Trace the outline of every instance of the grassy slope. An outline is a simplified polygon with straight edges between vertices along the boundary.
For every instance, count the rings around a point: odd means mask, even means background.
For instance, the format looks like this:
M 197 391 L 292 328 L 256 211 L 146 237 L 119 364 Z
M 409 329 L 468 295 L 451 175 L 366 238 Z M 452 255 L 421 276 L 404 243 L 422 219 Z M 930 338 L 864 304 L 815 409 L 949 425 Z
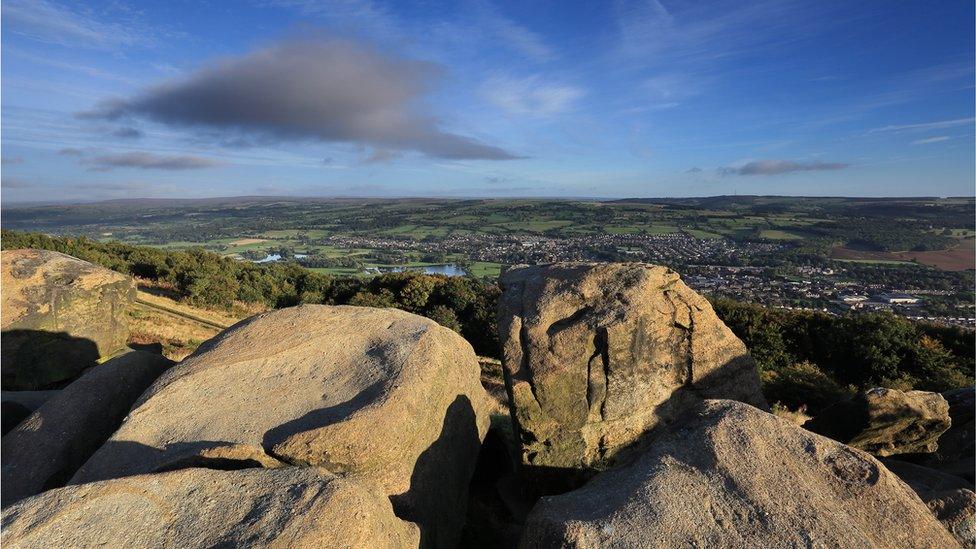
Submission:
M 141 288 L 137 295 L 137 301 L 126 311 L 130 329 L 129 345 L 160 345 L 164 355 L 174 360 L 181 360 L 191 353 L 203 342 L 213 337 L 225 328 L 259 311 L 255 309 L 240 308 L 232 312 L 217 311 L 195 307 L 174 300 L 151 288 Z M 147 289 L 155 292 L 150 294 Z

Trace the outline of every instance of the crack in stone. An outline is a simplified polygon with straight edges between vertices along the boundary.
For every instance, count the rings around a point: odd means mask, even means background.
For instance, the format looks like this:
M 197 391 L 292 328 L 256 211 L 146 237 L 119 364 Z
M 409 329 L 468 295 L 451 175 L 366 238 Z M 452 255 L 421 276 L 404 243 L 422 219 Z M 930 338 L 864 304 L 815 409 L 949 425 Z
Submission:
M 604 327 L 597 327 L 593 338 L 594 352 L 590 357 L 587 364 L 587 402 L 589 413 L 593 413 L 595 408 L 599 415 L 599 421 L 603 422 L 605 415 L 605 409 L 609 393 L 609 375 L 610 369 L 609 350 L 608 329 Z M 594 362 L 598 357 L 602 367 L 599 373 L 602 374 L 601 387 L 594 383 Z M 597 391 L 602 388 L 602 394 L 598 396 Z M 599 400 L 599 406 L 593 407 L 597 400 Z
M 694 381 L 694 362 L 692 342 L 694 331 L 694 317 L 692 313 L 692 305 L 679 296 L 673 296 L 674 291 L 666 290 L 662 293 L 672 309 L 672 326 L 681 329 L 685 349 L 684 353 L 685 363 L 684 367 L 685 379 L 682 386 L 688 387 L 692 386 Z M 688 325 L 686 326 L 678 321 L 678 312 L 679 308 L 676 301 L 680 303 L 683 307 L 687 309 L 688 319 Z

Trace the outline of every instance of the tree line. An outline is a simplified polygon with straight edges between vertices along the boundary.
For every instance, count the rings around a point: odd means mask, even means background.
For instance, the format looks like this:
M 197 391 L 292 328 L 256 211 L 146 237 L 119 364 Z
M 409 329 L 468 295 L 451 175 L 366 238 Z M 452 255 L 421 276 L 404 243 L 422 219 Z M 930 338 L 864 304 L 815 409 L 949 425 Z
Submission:
M 955 327 L 914 322 L 889 312 L 852 314 L 834 316 L 819 312 L 773 309 L 714 297 L 712 302 L 717 314 L 747 346 L 758 364 L 767 399 L 794 408 L 805 405 L 812 412 L 858 389 L 881 386 L 890 388 L 927 390 L 940 392 L 974 384 L 973 372 L 976 356 L 973 331 Z

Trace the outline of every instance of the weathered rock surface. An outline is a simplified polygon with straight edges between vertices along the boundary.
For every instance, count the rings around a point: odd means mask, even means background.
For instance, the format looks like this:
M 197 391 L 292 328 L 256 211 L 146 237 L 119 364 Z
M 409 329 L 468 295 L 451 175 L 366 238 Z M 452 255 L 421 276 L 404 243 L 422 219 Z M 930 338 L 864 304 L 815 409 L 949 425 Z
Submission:
M 57 252 L 21 249 L 3 251 L 0 255 L 2 282 L 2 304 L 0 356 L 4 390 L 23 390 L 47 388 L 72 379 L 84 369 L 93 365 L 100 356 L 107 356 L 124 347 L 129 334 L 123 312 L 135 297 L 135 285 L 130 278 L 115 272 Z
M 976 494 L 973 490 L 973 484 L 958 476 L 941 472 L 933 469 L 890 458 L 881 458 L 882 463 L 911 487 L 928 506 L 933 513 L 964 547 L 976 547 Z
M 397 519 L 387 498 L 381 493 L 315 468 L 223 470 L 192 469 L 65 487 L 29 498 L 3 510 L 4 547 L 155 547 L 178 548 L 201 547 L 277 547 L 281 548 L 354 547 L 397 548 L 418 546 L 417 526 Z
M 391 498 L 398 516 L 419 524 L 424 545 L 449 546 L 455 543 L 464 517 L 467 488 L 488 423 L 488 398 L 480 384 L 478 362 L 470 345 L 454 332 L 430 320 L 398 310 L 339 306 L 306 305 L 267 313 L 243 321 L 202 345 L 195 353 L 162 376 L 138 401 L 123 425 L 71 480 L 76 483 L 193 466 L 248 466 L 317 465 L 339 474 L 376 481 Z
M 958 544 L 911 489 L 868 454 L 811 433 L 753 407 L 735 401 L 707 401 L 696 406 L 675 423 L 658 432 L 649 448 L 635 462 L 602 473 L 581 489 L 563 495 L 543 498 L 530 515 L 522 541 L 522 547 L 774 547 L 927 547 L 943 549 Z
M 4 437 L 0 446 L 0 498 L 3 506 L 48 489 L 64 485 L 84 462 L 114 433 L 143 391 L 174 363 L 160 355 L 135 350 L 112 359 L 87 371 L 79 378 L 42 405 L 18 426 Z
M 526 472 L 543 478 L 549 470 L 557 477 L 570 470 L 602 469 L 618 453 L 654 426 L 668 422 L 688 406 L 704 398 L 728 398 L 766 407 L 754 363 L 743 344 L 717 317 L 708 302 L 680 281 L 678 274 L 664 267 L 641 264 L 602 264 L 563 263 L 544 266 L 514 267 L 500 277 L 504 292 L 499 305 L 499 334 L 503 342 L 503 361 L 515 426 L 521 441 Z
M 850 400 L 840 402 L 828 407 L 815 417 L 804 424 L 804 428 L 879 456 L 914 453 L 930 453 L 938 449 L 938 438 L 950 427 L 949 405 L 940 394 L 922 391 L 901 391 L 893 389 L 875 388 L 858 393 Z
M 2 408 L 0 415 L 2 419 L 2 434 L 6 434 L 25 419 L 45 402 L 59 392 L 58 390 L 47 390 L 43 391 L 0 391 L 0 404 Z

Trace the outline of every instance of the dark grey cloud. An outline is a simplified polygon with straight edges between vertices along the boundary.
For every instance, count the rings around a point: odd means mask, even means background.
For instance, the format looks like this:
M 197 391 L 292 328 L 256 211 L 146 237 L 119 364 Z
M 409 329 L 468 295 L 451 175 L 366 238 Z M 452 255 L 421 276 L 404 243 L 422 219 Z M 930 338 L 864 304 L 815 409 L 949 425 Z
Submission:
M 689 169 L 684 173 L 700 173 L 703 171 L 702 168 L 698 167 L 693 167 Z
M 443 131 L 438 119 L 424 110 L 419 103 L 433 86 L 440 72 L 437 65 L 391 56 L 357 42 L 335 39 L 301 39 L 286 42 L 239 57 L 228 58 L 180 79 L 162 84 L 134 97 L 107 101 L 80 116 L 108 120 L 144 118 L 171 125 L 279 140 L 311 140 L 360 144 L 381 150 L 416 151 L 436 158 L 501 160 L 519 158 L 512 153 L 469 137 Z
M 81 149 L 72 147 L 69 147 L 58 150 L 58 155 L 69 156 L 82 156 L 86 153 Z
M 0 164 L 5 165 L 9 165 L 22 164 L 24 161 L 22 157 L 16 156 L 10 157 L 12 156 L 5 156 L 0 159 Z
M 111 132 L 113 136 L 126 139 L 136 139 L 142 137 L 143 133 L 139 130 L 135 128 L 131 127 L 121 127 L 116 129 Z
M 850 166 L 846 163 L 814 161 L 815 162 L 800 162 L 784 160 L 760 160 L 747 163 L 738 167 L 726 167 L 718 168 L 719 173 L 723 175 L 776 175 L 804 171 L 819 171 L 840 170 Z
M 164 156 L 142 152 L 131 152 L 99 156 L 80 161 L 84 164 L 89 165 L 92 171 L 106 171 L 118 168 L 158 169 L 163 170 L 182 170 L 208 168 L 222 165 L 222 163 L 213 159 L 186 155 L 172 156 Z

